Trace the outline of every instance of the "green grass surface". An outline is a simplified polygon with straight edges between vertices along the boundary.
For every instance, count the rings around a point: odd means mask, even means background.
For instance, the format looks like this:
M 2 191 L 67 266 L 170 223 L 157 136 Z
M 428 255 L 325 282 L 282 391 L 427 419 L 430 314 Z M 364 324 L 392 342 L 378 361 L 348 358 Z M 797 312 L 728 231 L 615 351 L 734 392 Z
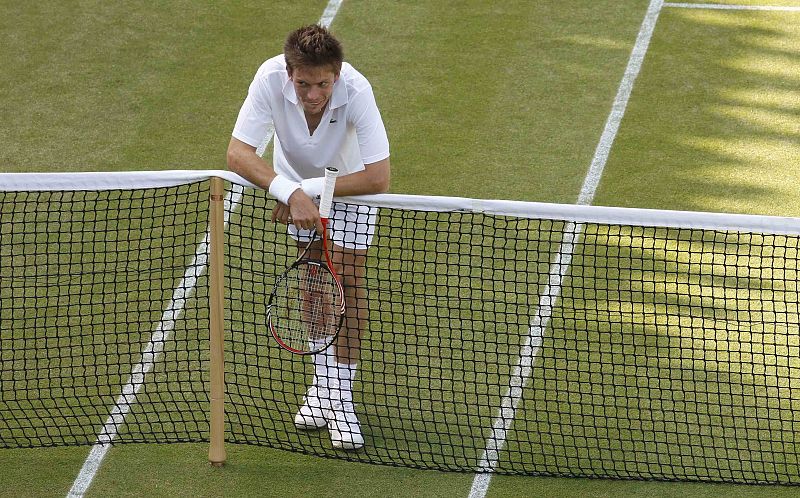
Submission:
M 261 4 L 241 0 L 221 3 L 179 1 L 142 5 L 128 4 L 122 5 L 90 0 L 74 5 L 48 1 L 30 5 L 4 1 L 5 14 L 0 22 L 4 48 L 0 53 L 0 86 L 3 90 L 0 109 L 4 118 L 0 126 L 0 162 L 3 171 L 81 171 L 220 168 L 225 166 L 225 151 L 236 116 L 252 76 L 268 54 L 280 52 L 284 35 L 295 26 L 316 21 L 326 2 L 304 1 Z
M 648 2 L 578 2 L 565 9 L 563 2 L 395 2 L 346 0 L 333 26 L 345 44 L 347 58 L 371 79 L 392 140 L 393 192 L 574 203 L 593 154 Z M 87 1 L 77 5 L 5 3 L 6 15 L 0 21 L 0 115 L 0 171 L 79 171 L 224 167 L 224 152 L 235 117 L 253 73 L 264 59 L 278 52 L 288 29 L 317 20 L 326 2 L 174 2 L 137 6 Z M 799 13 L 683 10 L 664 8 L 596 198 L 597 204 L 793 215 L 800 213 L 797 189 L 797 47 Z M 229 464 L 221 470 L 207 467 L 205 444 L 123 445 L 112 449 L 88 495 L 93 496 L 343 496 L 466 496 L 473 476 L 340 462 L 256 447 L 229 445 Z M 588 337 L 570 337 L 570 316 L 556 315 L 555 356 L 544 356 L 540 372 L 551 384 L 538 386 L 551 397 L 525 400 L 527 405 L 573 402 L 556 426 L 561 430 L 592 415 L 595 431 L 613 440 L 622 434 L 635 450 L 633 432 L 603 425 L 617 419 L 597 417 L 595 374 L 624 390 L 634 386 L 667 416 L 659 420 L 644 407 L 617 407 L 648 423 L 674 424 L 691 434 L 701 426 L 671 418 L 676 399 L 662 400 L 660 384 L 637 385 L 639 369 L 646 368 L 658 379 L 673 379 L 670 367 L 652 358 L 657 353 L 681 361 L 688 346 L 702 345 L 695 361 L 707 367 L 709 348 L 731 349 L 742 337 L 719 337 L 710 325 L 710 336 L 655 336 L 651 324 L 622 322 L 628 310 L 606 307 L 599 313 L 616 316 L 617 329 L 588 331 Z M 794 496 L 794 488 L 495 476 L 488 496 Z M 88 453 L 87 447 L 0 451 L 0 496 L 64 496 Z M 760 363 L 775 352 L 794 357 L 798 346 L 777 336 L 747 339 L 772 349 L 740 352 L 737 362 Z M 726 414 L 732 426 L 744 419 L 754 423 L 735 432 L 746 440 L 756 428 L 784 431 L 750 418 L 790 407 L 757 405 L 752 413 Z M 608 363 L 588 378 L 562 379 L 559 362 L 577 363 L 600 358 Z M 674 287 L 736 314 L 735 296 L 702 296 L 703 286 L 689 280 Z M 689 441 L 693 458 L 731 450 L 727 443 L 714 446 L 719 434 L 701 434 Z M 752 393 L 721 393 L 716 380 L 679 377 L 729 400 L 747 401 Z M 682 305 L 645 301 L 652 289 L 634 289 L 625 305 L 647 309 Z M 557 455 L 591 469 L 599 465 L 590 455 Z M 152 423 L 163 406 L 143 404 L 134 408 Z M 794 363 L 774 366 L 779 377 L 793 384 Z M 648 470 L 648 449 L 636 459 L 617 463 Z M 578 309 L 587 303 L 567 287 L 565 297 Z M 364 373 L 379 379 L 378 362 L 364 366 Z M 708 409 L 693 399 L 692 410 L 703 417 Z M 380 427 L 384 418 L 369 412 L 370 422 Z M 422 334 L 414 347 L 430 348 Z M 775 0 L 770 5 L 798 5 L 791 1 Z M 536 430 L 543 422 L 534 418 L 527 422 Z M 726 289 L 724 280 L 705 290 Z M 764 383 L 765 391 L 788 387 Z
M 392 138 L 393 192 L 574 203 L 623 72 L 647 1 L 616 2 L 612 1 L 578 2 L 565 9 L 560 3 L 515 1 L 496 3 L 473 0 L 455 6 L 445 2 L 375 2 L 354 4 L 343 8 L 334 25 L 348 47 L 348 56 L 370 77 Z M 386 43 L 374 43 L 375 33 L 380 32 Z
M 630 104 L 610 157 L 596 199 L 596 204 L 795 216 L 800 215 L 800 194 L 794 186 L 800 179 L 797 168 L 789 167 L 800 159 L 798 116 L 800 102 L 797 87 L 800 64 L 794 48 L 800 39 L 800 13 L 665 9 L 662 13 Z

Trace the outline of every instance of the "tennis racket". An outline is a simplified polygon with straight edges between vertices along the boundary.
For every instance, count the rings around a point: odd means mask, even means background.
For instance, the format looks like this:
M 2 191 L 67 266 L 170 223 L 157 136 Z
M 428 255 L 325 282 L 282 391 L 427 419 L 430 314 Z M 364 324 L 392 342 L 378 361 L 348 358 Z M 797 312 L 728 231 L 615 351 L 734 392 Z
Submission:
M 319 234 L 312 232 L 310 241 L 296 261 L 278 278 L 269 298 L 267 313 L 268 324 L 273 337 L 282 348 L 297 354 L 311 354 L 320 352 L 331 346 L 339 333 L 345 313 L 344 290 L 332 264 L 328 248 L 328 219 L 330 214 L 335 183 L 338 172 L 337 168 L 328 167 L 325 172 L 325 179 L 321 195 L 319 209 L 321 222 L 323 229 L 321 236 L 324 262 L 306 257 L 312 245 L 318 238 Z

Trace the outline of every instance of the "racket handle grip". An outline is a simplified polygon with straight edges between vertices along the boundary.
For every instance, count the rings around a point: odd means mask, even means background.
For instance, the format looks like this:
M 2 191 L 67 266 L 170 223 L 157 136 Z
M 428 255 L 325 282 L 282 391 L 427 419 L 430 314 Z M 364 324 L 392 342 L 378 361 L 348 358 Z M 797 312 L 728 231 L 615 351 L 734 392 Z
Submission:
M 320 217 L 325 219 L 329 218 L 331 209 L 336 179 L 338 175 L 338 169 L 329 166 L 325 171 L 324 181 L 320 199 L 320 203 L 319 207 Z

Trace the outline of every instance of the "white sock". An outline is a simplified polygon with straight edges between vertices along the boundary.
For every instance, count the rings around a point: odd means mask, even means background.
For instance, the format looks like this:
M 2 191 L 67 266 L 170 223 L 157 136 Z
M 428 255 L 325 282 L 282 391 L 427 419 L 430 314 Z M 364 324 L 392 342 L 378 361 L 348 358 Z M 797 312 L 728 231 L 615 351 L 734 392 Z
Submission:
M 352 384 L 354 380 L 357 369 L 357 364 L 340 363 L 336 362 L 335 366 L 339 389 L 343 394 L 350 395 L 347 397 L 352 397 Z
M 326 388 L 329 387 L 331 376 L 330 367 L 335 364 L 335 360 L 333 351 L 335 346 L 331 346 L 324 350 L 313 355 L 314 375 L 313 384 L 318 387 Z

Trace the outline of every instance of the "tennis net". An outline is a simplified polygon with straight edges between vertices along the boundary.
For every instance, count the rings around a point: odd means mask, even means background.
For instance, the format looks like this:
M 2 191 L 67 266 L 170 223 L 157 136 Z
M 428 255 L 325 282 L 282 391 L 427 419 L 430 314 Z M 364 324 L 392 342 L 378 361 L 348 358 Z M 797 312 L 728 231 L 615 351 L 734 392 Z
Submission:
M 274 199 L 228 172 L 169 172 L 101 175 L 1 175 L 0 320 L 2 395 L 0 402 L 0 446 L 8 448 L 115 442 L 208 441 L 209 433 L 208 176 L 223 176 L 231 182 L 225 201 L 225 441 L 252 444 L 362 462 L 440 470 L 535 475 L 798 484 L 800 475 L 796 438 L 800 424 L 800 326 L 798 279 L 800 219 L 389 195 L 339 199 L 338 207 L 364 203 L 379 208 L 374 241 L 368 255 L 366 287 L 369 320 L 353 394 L 367 444 L 362 451 L 334 450 L 325 432 L 296 431 L 292 420 L 313 373 L 309 361 L 280 349 L 266 331 L 266 298 L 276 278 L 297 255 L 284 226 L 268 222 Z

